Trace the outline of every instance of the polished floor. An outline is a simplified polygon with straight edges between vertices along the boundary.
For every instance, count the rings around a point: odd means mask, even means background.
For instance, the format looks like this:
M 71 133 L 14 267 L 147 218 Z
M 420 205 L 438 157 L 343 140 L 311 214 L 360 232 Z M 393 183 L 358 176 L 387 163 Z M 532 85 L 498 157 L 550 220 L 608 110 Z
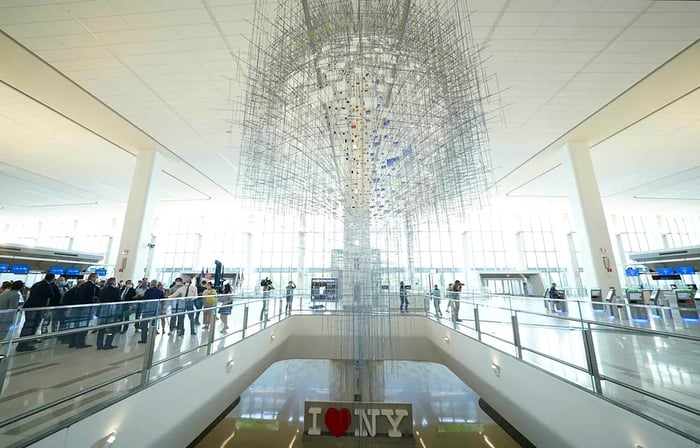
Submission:
M 226 417 L 198 444 L 198 448 L 228 448 L 241 447 L 258 448 L 281 447 L 297 448 L 304 447 L 372 447 L 397 446 L 396 443 L 365 439 L 324 437 L 323 441 L 303 437 L 304 400 L 333 400 L 343 397 L 341 380 L 348 366 L 343 362 L 326 360 L 290 360 L 276 363 L 269 367 L 242 396 L 239 405 Z M 374 401 L 408 402 L 413 404 L 415 446 L 422 448 L 472 447 L 477 448 L 507 448 L 520 446 L 480 409 L 477 395 L 444 366 L 431 363 L 404 361 L 387 361 L 373 366 L 383 374 L 377 383 Z

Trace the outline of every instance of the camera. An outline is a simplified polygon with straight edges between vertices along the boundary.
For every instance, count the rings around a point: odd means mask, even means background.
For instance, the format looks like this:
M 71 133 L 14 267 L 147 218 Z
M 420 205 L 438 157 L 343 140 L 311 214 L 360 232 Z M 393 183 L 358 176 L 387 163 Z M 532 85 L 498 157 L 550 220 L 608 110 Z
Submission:
M 260 286 L 263 287 L 272 286 L 272 281 L 267 277 L 262 280 L 261 279 Z

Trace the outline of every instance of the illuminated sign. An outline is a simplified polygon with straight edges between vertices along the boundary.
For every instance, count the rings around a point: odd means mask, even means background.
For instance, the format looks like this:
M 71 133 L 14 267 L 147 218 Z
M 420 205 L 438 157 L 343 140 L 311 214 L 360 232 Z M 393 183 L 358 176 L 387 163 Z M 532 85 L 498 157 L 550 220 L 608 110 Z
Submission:
M 640 275 L 640 270 L 637 268 L 627 268 L 625 272 L 625 275 L 628 277 L 639 277 Z
M 16 265 L 12 265 L 11 268 L 11 272 L 14 274 L 28 274 L 30 270 L 30 266 L 28 265 L 22 264 L 18 264 Z
M 49 268 L 49 273 L 55 275 L 62 275 L 65 273 L 65 269 L 63 267 L 53 266 Z
M 354 402 L 305 401 L 304 436 L 309 437 L 321 436 L 348 437 L 386 437 L 399 441 L 405 441 L 414 447 L 412 404 L 408 403 L 376 403 Z
M 693 275 L 695 274 L 695 270 L 693 266 L 679 266 L 675 268 L 676 273 L 680 275 Z

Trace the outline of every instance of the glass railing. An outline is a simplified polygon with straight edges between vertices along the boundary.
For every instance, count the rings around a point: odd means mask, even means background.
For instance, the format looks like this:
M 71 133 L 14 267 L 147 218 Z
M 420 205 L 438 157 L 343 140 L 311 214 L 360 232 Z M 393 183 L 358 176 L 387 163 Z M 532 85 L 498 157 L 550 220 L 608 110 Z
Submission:
M 441 323 L 595 394 L 684 436 L 700 443 L 700 399 L 697 390 L 700 385 L 700 328 L 696 308 L 685 308 L 582 301 L 518 298 L 509 296 L 481 297 L 471 296 L 453 300 L 441 299 L 438 312 L 433 303 L 426 313 Z M 454 314 L 458 304 L 459 314 Z
M 218 296 L 216 304 L 197 309 L 191 299 L 173 299 L 134 301 L 112 304 L 96 304 L 0 311 L 0 447 L 24 446 L 83 417 L 87 413 L 106 406 L 238 342 L 291 314 L 282 298 L 275 297 L 265 300 L 255 296 L 223 296 Z
M 290 310 L 282 293 L 266 299 L 253 295 L 218 296 L 216 303 L 197 310 L 192 300 L 178 299 L 0 311 L 0 378 L 0 446 L 23 446 L 140 390 L 238 342 L 291 315 L 306 314 L 348 313 L 353 308 L 330 302 L 315 302 L 307 295 L 296 295 Z M 653 307 L 497 296 L 473 292 L 462 294 L 459 300 L 439 299 L 437 314 L 433 297 L 416 293 L 410 296 L 410 314 L 427 317 L 637 413 L 700 443 L 700 407 L 696 391 L 700 378 L 700 324 L 682 319 L 688 311 L 670 307 Z M 399 296 L 389 295 L 378 297 L 386 306 L 377 307 L 376 314 L 398 313 Z M 639 322 L 641 314 L 648 315 L 647 323 Z

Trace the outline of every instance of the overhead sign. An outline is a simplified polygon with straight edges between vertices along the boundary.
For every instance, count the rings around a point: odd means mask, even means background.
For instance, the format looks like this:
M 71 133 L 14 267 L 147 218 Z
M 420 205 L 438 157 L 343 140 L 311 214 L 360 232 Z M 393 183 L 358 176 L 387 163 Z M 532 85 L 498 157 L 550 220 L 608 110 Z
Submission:
M 71 276 L 79 276 L 81 273 L 81 269 L 79 268 L 68 268 L 66 271 L 66 275 Z
M 64 275 L 65 271 L 65 268 L 57 266 L 53 266 L 49 268 L 49 273 L 55 275 Z
M 657 274 L 661 276 L 671 276 L 675 274 L 675 273 L 673 269 L 674 268 L 661 267 L 657 268 Z
M 14 274 L 28 274 L 30 270 L 30 266 L 25 264 L 17 264 L 11 266 L 11 272 Z
M 107 269 L 105 268 L 99 268 L 95 269 L 95 272 L 98 276 L 103 277 L 107 275 Z
M 695 270 L 693 266 L 679 266 L 675 268 L 676 273 L 680 275 L 693 275 L 695 274 Z
M 305 401 L 304 437 L 320 437 L 324 436 L 337 437 L 354 437 L 387 438 L 414 446 L 412 406 L 410 403 L 377 403 L 353 402 Z
M 9 272 L 9 264 L 0 264 L 0 273 L 5 273 Z
M 631 268 L 631 267 L 626 269 L 625 274 L 628 277 L 639 277 L 640 275 L 640 270 L 637 268 Z

